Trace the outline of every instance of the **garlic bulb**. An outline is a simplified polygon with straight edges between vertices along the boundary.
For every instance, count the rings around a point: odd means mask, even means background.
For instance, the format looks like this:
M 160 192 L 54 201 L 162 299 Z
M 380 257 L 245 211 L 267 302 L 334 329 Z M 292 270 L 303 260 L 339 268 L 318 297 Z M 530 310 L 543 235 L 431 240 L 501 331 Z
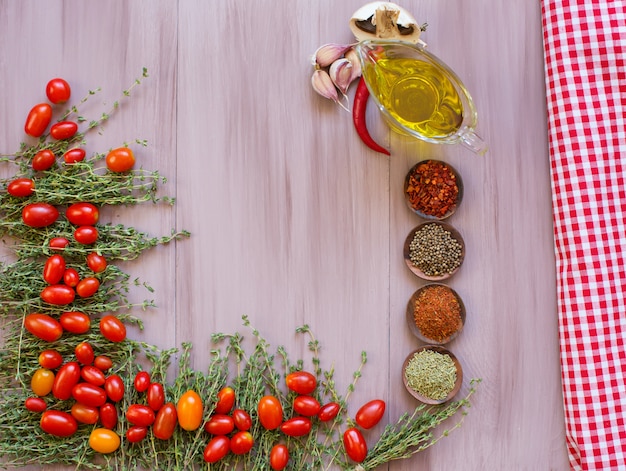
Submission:
M 414 17 L 408 11 L 393 3 L 377 1 L 365 5 L 357 10 L 352 16 L 350 23 L 350 28 L 356 39 L 359 41 L 370 39 L 396 39 L 411 43 L 426 45 L 420 39 L 421 29 Z

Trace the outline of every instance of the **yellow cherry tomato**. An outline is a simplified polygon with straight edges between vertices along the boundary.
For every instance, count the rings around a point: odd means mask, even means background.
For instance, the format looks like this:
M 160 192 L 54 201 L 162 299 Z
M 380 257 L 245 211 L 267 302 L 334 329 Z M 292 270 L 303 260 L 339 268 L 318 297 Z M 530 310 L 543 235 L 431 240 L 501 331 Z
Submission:
M 180 427 L 188 431 L 192 431 L 198 429 L 202 423 L 203 415 L 203 404 L 199 395 L 194 390 L 188 390 L 179 398 L 177 405 L 177 414 Z
M 89 439 L 89 446 L 96 452 L 104 454 L 111 453 L 117 450 L 120 445 L 120 438 L 115 431 L 104 428 L 95 428 L 91 433 Z
M 45 368 L 41 368 L 36 370 L 31 379 L 31 388 L 34 394 L 41 397 L 49 394 L 52 390 L 53 385 L 55 378 L 55 374 L 51 371 Z

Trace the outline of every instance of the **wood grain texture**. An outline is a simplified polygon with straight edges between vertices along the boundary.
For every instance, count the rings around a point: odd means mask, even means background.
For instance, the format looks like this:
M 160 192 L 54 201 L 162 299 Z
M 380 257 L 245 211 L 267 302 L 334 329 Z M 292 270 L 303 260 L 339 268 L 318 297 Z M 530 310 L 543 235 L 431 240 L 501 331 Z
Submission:
M 139 161 L 169 177 L 164 192 L 177 198 L 177 205 L 122 209 L 105 213 L 105 219 L 127 222 L 157 235 L 174 228 L 190 230 L 191 239 L 154 249 L 123 268 L 154 286 L 158 308 L 145 313 L 146 330 L 131 335 L 165 349 L 189 340 L 194 346 L 191 364 L 200 370 L 208 366 L 211 332 L 247 332 L 242 325 L 242 314 L 275 346 L 282 345 L 295 357 L 309 358 L 306 343 L 294 330 L 307 323 L 321 342 L 323 366 L 334 365 L 339 390 L 347 387 L 364 351 L 369 359 L 351 403 L 351 414 L 365 401 L 379 396 L 389 402 L 385 421 L 392 421 L 416 404 L 402 387 L 400 367 L 407 354 L 418 345 L 405 326 L 405 308 L 410 295 L 422 284 L 405 267 L 401 252 L 406 235 L 419 221 L 403 203 L 402 184 L 407 170 L 420 159 L 433 157 L 448 161 L 460 171 L 465 183 L 465 201 L 450 221 L 463 235 L 468 249 L 464 266 L 449 282 L 463 298 L 468 311 L 466 329 L 450 346 L 464 366 L 466 378 L 484 379 L 462 428 L 423 454 L 389 465 L 388 470 L 567 470 L 558 355 L 557 317 L 540 13 L 539 2 L 407 0 L 401 4 L 429 27 L 423 36 L 431 51 L 450 65 L 466 83 L 479 110 L 479 133 L 489 142 L 489 154 L 478 158 L 462 147 L 426 145 L 389 132 L 372 106 L 367 113 L 374 138 L 391 148 L 392 158 L 374 154 L 359 141 L 348 114 L 315 94 L 310 87 L 310 55 L 325 42 L 351 42 L 347 19 L 364 2 L 237 0 L 207 2 L 203 0 L 107 2 L 0 0 L 0 42 L 5 45 L 0 68 L 3 83 L 0 138 L 3 153 L 15 150 L 22 138 L 23 117 L 32 104 L 43 98 L 43 86 L 53 75 L 68 78 L 78 96 L 98 86 L 103 90 L 84 113 L 91 115 L 110 103 L 147 67 L 150 75 L 90 145 L 98 152 L 137 138 L 149 140 L 148 147 L 139 151 Z M 368 434 L 372 443 L 381 426 Z

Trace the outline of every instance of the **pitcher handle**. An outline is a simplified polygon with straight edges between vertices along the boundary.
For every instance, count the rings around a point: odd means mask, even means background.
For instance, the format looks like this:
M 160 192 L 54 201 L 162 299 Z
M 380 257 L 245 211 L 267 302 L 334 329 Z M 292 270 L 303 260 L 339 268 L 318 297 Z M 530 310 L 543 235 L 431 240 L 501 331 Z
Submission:
M 488 151 L 488 147 L 484 140 L 473 131 L 468 131 L 460 136 L 460 140 L 461 144 L 468 148 L 475 153 L 479 155 L 483 155 Z

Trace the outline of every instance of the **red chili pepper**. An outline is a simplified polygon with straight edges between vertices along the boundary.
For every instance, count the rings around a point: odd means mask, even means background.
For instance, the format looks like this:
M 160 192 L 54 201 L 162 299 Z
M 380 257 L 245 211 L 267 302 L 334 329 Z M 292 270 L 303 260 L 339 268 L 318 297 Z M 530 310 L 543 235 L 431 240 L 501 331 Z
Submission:
M 366 117 L 366 109 L 369 96 L 369 92 L 364 79 L 361 75 L 354 98 L 353 109 L 353 121 L 358 134 L 361 139 L 367 146 L 376 151 L 387 155 L 391 155 L 389 151 L 375 142 L 373 138 L 371 137 L 367 128 Z

